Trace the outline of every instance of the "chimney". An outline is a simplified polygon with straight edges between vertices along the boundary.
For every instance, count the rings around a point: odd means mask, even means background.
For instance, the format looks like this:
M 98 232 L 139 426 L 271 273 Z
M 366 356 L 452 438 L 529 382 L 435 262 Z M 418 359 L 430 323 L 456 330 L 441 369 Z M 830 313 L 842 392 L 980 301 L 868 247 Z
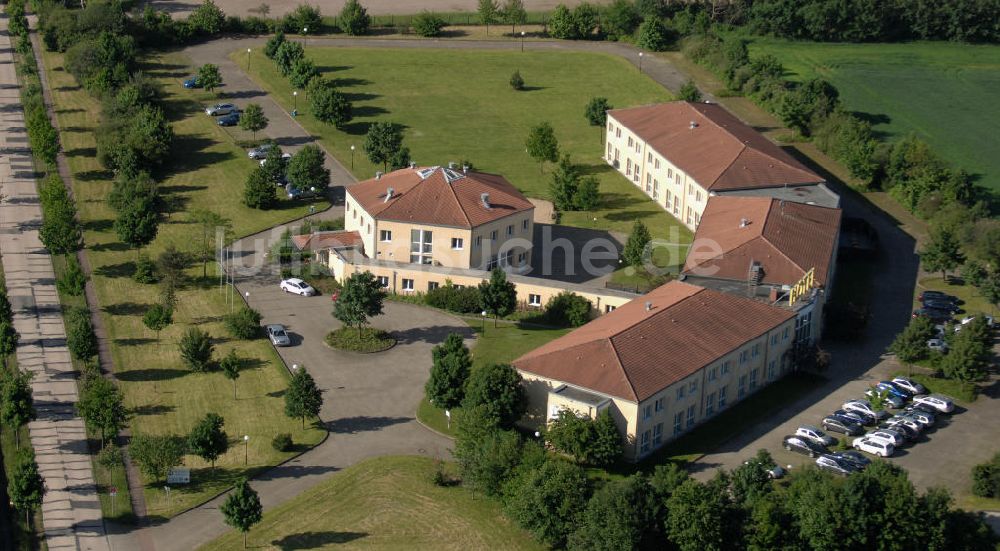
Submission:
M 779 289 L 776 287 L 772 287 L 770 288 L 769 297 L 769 301 L 773 303 L 778 301 L 778 297 Z
M 744 228 L 750 224 L 750 221 L 746 218 L 745 217 L 740 219 L 740 228 Z
M 691 122 L 690 120 L 689 127 L 690 129 L 694 129 L 698 127 L 698 123 L 697 122 L 692 120 Z
M 394 190 L 392 187 L 388 187 L 386 191 L 384 202 L 388 202 L 393 196 L 394 194 Z
M 416 163 L 412 161 L 409 164 L 409 168 L 411 169 L 415 169 L 416 165 Z
M 489 200 L 489 193 L 482 193 L 481 196 L 481 201 L 483 205 L 486 209 L 491 209 L 491 206 Z
M 449 162 L 448 164 L 448 168 L 454 170 L 456 165 L 456 163 L 454 162 Z
M 653 308 L 653 304 L 651 301 L 647 301 L 645 304 L 645 309 L 647 312 L 652 310 Z
M 463 174 L 467 174 L 469 167 L 468 165 L 463 165 L 462 170 Z
M 380 180 L 382 175 L 382 172 L 380 171 L 376 171 L 375 175 L 375 179 L 378 180 Z

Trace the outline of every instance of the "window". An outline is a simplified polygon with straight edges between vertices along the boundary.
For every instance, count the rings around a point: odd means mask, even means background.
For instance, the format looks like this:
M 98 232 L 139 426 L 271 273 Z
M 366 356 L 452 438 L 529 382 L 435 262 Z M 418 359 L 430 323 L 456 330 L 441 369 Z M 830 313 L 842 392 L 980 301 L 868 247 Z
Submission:
M 776 377 L 777 373 L 777 360 L 770 360 L 768 367 L 768 372 L 767 377 L 769 381 L 773 381 Z
M 529 299 L 528 301 L 529 305 L 534 306 L 540 306 L 541 304 L 541 296 L 537 294 L 529 294 Z
M 451 238 L 451 248 L 456 250 L 460 250 L 464 248 L 464 238 Z
M 693 212 L 691 206 L 686 207 L 686 223 L 689 225 L 693 223 Z
M 751 371 L 750 376 L 750 392 L 754 391 L 757 387 L 758 379 L 758 375 L 759 369 L 756 368 Z
M 673 433 L 675 436 L 680 434 L 682 431 L 683 416 L 683 412 L 677 412 L 674 417 L 674 422 Z
M 663 410 L 665 405 L 665 397 L 661 397 L 657 399 L 656 399 L 654 403 L 655 411 L 657 413 Z
M 497 268 L 499 264 L 498 256 L 494 255 L 490 259 L 487 264 L 486 270 L 491 271 Z
M 609 313 L 613 312 L 616 308 L 616 306 L 610 305 L 605 305 L 605 313 Z
M 629 137 L 627 143 L 628 143 L 628 147 L 632 147 L 633 145 L 633 138 L 631 137 Z
M 520 252 L 522 253 L 518 253 L 517 260 L 518 258 L 518 265 L 524 265 L 526 261 L 527 255 L 525 252 Z
M 660 168 L 660 161 L 658 158 L 654 160 L 654 162 L 655 168 L 658 169 Z
M 790 327 L 785 327 L 783 334 L 782 341 L 787 341 L 789 337 L 790 333 Z
M 414 291 L 414 280 L 412 279 L 402 278 L 402 290 L 407 291 Z
M 631 159 L 627 159 L 626 162 L 626 175 L 631 175 Z
M 607 127 L 608 131 L 611 132 L 613 131 L 614 127 L 613 123 L 609 121 L 608 120 Z
M 432 241 L 433 235 L 431 231 L 425 230 L 411 229 L 411 239 L 410 262 L 421 264 L 432 264 Z
M 726 396 L 728 387 L 723 387 L 718 390 L 718 408 L 720 411 L 725 408 L 726 404 Z
M 673 214 L 676 216 L 680 215 L 679 214 L 679 197 L 675 195 L 673 199 Z
M 760 343 L 756 343 L 753 348 L 751 358 L 756 359 L 760 354 L 761 349 L 761 345 Z
M 389 278 L 386 276 L 379 276 L 378 275 L 377 280 L 380 286 L 384 288 L 388 288 L 389 286 Z
M 708 374 L 708 381 L 712 381 L 716 380 L 717 376 L 717 367 L 713 367 L 709 369 Z
M 370 223 L 368 223 L 366 233 L 372 233 L 372 227 Z
M 648 453 L 650 449 L 650 431 L 646 430 L 641 436 L 640 443 L 640 453 Z
M 357 211 L 353 211 L 352 214 L 352 219 L 355 220 L 357 219 Z
M 610 159 L 612 155 L 612 146 L 610 142 L 608 142 L 607 147 L 607 157 Z
M 700 191 L 696 191 L 695 196 L 696 203 L 697 202 L 701 202 L 702 200 L 702 195 Z
M 678 172 L 675 177 L 675 181 L 677 186 L 681 186 L 681 176 Z
M 695 212 L 694 217 L 695 225 L 696 227 L 701 224 L 700 223 L 701 216 L 699 213 Z
M 498 235 L 497 230 L 493 230 L 490 234 L 490 238 L 492 241 L 496 241 Z
M 653 161 L 653 157 L 651 152 L 648 152 L 647 157 L 647 162 L 652 163 Z
M 771 346 L 776 346 L 778 343 L 778 337 L 779 337 L 777 333 L 776 333 L 771 336 Z
M 706 399 L 705 414 L 706 417 L 709 417 L 713 415 L 715 410 L 715 393 L 713 392 L 708 395 Z
M 432 291 L 438 288 L 439 288 L 439 283 L 434 281 L 430 281 L 429 283 L 428 281 L 428 291 Z
M 668 168 L 667 173 L 667 178 L 669 179 L 673 178 L 673 170 L 670 168 Z
M 721 369 L 721 374 L 724 375 L 728 374 L 730 370 L 732 361 L 727 360 L 722 364 Z
M 679 400 L 684 398 L 686 393 L 686 387 L 682 385 L 681 386 L 677 388 L 677 399 Z
M 693 395 L 697 391 L 698 385 L 697 381 L 694 381 L 690 383 L 689 384 L 688 392 Z
M 657 199 L 659 195 L 659 185 L 658 180 L 654 180 L 653 183 L 653 199 Z
M 620 138 L 621 136 L 621 128 L 619 127 L 617 128 L 616 129 L 616 137 Z
M 687 419 L 686 424 L 687 428 L 693 427 L 695 423 L 696 409 L 694 405 L 690 405 L 687 411 Z
M 651 405 L 647 405 L 644 407 L 643 414 L 643 419 L 646 420 L 651 418 L 653 414 L 653 406 Z
M 749 352 L 748 350 L 744 350 L 740 352 L 739 357 L 739 365 L 741 366 L 748 362 L 749 356 Z
M 477 248 L 481 246 L 482 242 L 482 236 L 476 236 L 474 244 Z
M 739 379 L 738 390 L 738 399 L 742 399 L 745 395 L 746 391 L 746 387 L 747 375 L 741 375 Z
M 529 221 L 528 219 L 524 219 L 523 221 L 522 219 L 522 231 L 526 231 L 527 230 L 529 225 Z
M 689 196 L 693 194 L 694 190 L 694 188 L 692 184 L 688 184 L 687 187 L 687 193 Z
M 392 232 L 389 230 L 380 230 L 380 241 L 384 242 L 388 242 L 392 240 Z
M 514 226 L 512 225 L 508 225 L 506 230 L 506 234 L 507 236 L 511 236 L 513 234 Z
M 659 446 L 662 442 L 662 435 L 663 423 L 659 423 L 653 427 L 653 446 Z

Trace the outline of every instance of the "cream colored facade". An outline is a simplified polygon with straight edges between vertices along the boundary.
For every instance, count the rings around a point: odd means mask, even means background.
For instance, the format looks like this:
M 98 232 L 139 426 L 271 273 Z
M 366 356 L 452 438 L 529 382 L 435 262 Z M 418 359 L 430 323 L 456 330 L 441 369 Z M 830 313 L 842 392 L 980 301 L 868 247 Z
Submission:
M 682 380 L 678 381 L 639 403 L 616 397 L 605 396 L 610 402 L 608 407 L 625 439 L 624 457 L 631 461 L 637 461 L 765 386 L 787 374 L 792 369 L 791 352 L 795 336 L 795 318 L 792 318 L 705 366 Z M 589 403 L 563 398 L 553 393 L 565 382 L 546 378 L 521 370 L 529 402 L 528 411 L 521 424 L 534 429 L 553 419 L 561 408 L 574 409 L 577 413 L 595 416 L 599 408 L 588 412 Z M 589 389 L 579 389 L 591 394 L 603 396 Z
M 604 157 L 606 161 L 669 213 L 679 220 L 692 231 L 697 228 L 708 201 L 709 193 L 705 188 L 653 149 L 643 140 L 609 114 L 607 122 Z
M 524 272 L 531 264 L 533 225 L 533 208 L 470 229 L 466 228 L 409 223 L 377 219 L 370 215 L 348 192 L 345 202 L 345 230 L 359 232 L 364 243 L 364 254 L 378 260 L 406 263 L 420 263 L 451 268 L 490 270 L 497 265 L 511 268 L 517 272 Z

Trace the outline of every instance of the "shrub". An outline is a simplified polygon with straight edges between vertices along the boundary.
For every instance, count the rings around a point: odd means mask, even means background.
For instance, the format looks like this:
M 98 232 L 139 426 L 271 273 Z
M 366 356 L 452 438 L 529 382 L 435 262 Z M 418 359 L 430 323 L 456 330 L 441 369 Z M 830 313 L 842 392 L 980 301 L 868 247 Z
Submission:
M 262 318 L 261 314 L 253 309 L 245 306 L 237 311 L 225 316 L 224 321 L 227 331 L 235 338 L 246 340 L 256 338 L 260 333 L 260 322 Z
M 525 412 L 527 399 L 520 374 L 508 364 L 492 364 L 472 371 L 467 384 L 466 394 L 462 404 L 463 408 L 473 408 L 481 405 L 489 417 L 501 428 L 512 428 Z
M 66 257 L 66 265 L 63 273 L 57 282 L 57 287 L 59 291 L 72 296 L 79 296 L 83 294 L 86 282 L 88 278 L 84 273 L 75 255 L 70 255 Z
M 279 433 L 274 436 L 271 443 L 273 449 L 280 452 L 287 452 L 292 450 L 294 446 L 292 436 L 288 433 Z
M 658 18 L 647 18 L 639 27 L 636 43 L 638 47 L 647 50 L 656 52 L 666 50 L 673 41 L 673 37 L 670 31 L 662 21 Z
M 257 166 L 249 175 L 245 185 L 243 202 L 246 206 L 256 209 L 265 210 L 274 207 L 278 200 L 276 193 L 276 186 L 269 178 L 263 167 Z
M 550 298 L 546 306 L 544 317 L 547 324 L 569 327 L 580 327 L 589 321 L 592 305 L 590 301 L 583 297 L 568 291 L 564 291 Z
M 523 90 L 525 83 L 523 79 L 518 70 L 515 70 L 511 77 L 509 82 L 512 89 L 519 91 Z
M 144 253 L 140 253 L 135 263 L 135 268 L 131 278 L 138 283 L 147 284 L 155 283 L 157 281 L 156 266 L 154 262 Z
M 90 312 L 85 308 L 74 308 L 68 312 L 66 316 L 67 346 L 74 357 L 83 361 L 88 361 L 97 354 L 98 350 L 97 338 L 90 317 Z
M 972 480 L 973 478 L 972 490 L 973 494 L 979 497 L 990 498 L 1000 497 L 1000 454 L 996 454 L 989 462 L 973 466 L 972 472 Z
M 213 345 L 210 337 L 208 333 L 196 327 L 191 327 L 185 332 L 179 344 L 181 358 L 185 365 L 194 371 L 199 372 L 206 372 L 209 368 L 213 349 Z
M 337 21 L 340 28 L 348 35 L 357 36 L 367 34 L 371 23 L 371 19 L 366 10 L 357 0 L 347 0 L 341 11 Z
M 396 339 L 386 331 L 369 327 L 355 328 L 344 326 L 328 334 L 325 340 L 326 344 L 335 349 L 366 353 L 382 352 L 396 345 Z
M 444 20 L 433 13 L 427 11 L 423 11 L 415 17 L 412 24 L 415 32 L 424 37 L 435 37 L 440 36 L 442 30 L 446 24 Z
M 318 8 L 307 4 L 300 4 L 294 11 L 286 16 L 286 24 L 290 24 L 294 25 L 295 31 L 301 33 L 304 29 L 308 29 L 309 34 L 320 33 L 323 25 L 321 12 Z
M 427 292 L 425 299 L 426 303 L 430 306 L 458 313 L 477 313 L 481 311 L 481 296 L 477 287 L 457 287 L 448 280 L 444 285 Z
M 596 420 L 584 415 L 578 415 L 573 411 L 563 409 L 551 424 L 547 432 L 546 439 L 557 450 L 572 456 L 579 462 L 602 466 L 610 465 L 619 457 L 622 451 L 621 438 L 616 426 L 607 409 L 602 411 Z

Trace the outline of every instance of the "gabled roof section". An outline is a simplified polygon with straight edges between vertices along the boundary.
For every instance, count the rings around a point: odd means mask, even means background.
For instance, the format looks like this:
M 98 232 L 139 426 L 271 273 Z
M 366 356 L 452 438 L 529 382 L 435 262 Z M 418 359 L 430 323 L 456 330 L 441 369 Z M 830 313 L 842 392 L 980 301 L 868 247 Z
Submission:
M 822 183 L 824 179 L 804 166 L 775 144 L 731 114 L 717 103 L 671 102 L 630 108 L 611 110 L 609 114 L 647 143 L 655 151 L 710 191 L 719 191 Z
M 650 397 L 793 317 L 795 313 L 755 301 L 718 292 L 674 280 L 638 298 L 566 335 L 515 359 L 514 366 L 520 370 L 638 403 Z
M 533 205 L 511 184 L 501 176 L 471 171 L 465 172 L 435 166 L 407 168 L 394 171 L 375 179 L 366 180 L 348 188 L 347 193 L 357 201 L 370 215 L 379 220 L 468 228 L 476 227 L 513 214 L 533 209 Z
M 694 238 L 695 244 L 689 252 L 683 273 L 720 279 L 747 280 L 752 263 L 759 263 L 763 273 L 760 283 L 786 285 L 793 285 L 811 268 L 815 268 L 816 284 L 825 285 L 839 236 L 842 211 L 838 209 L 761 197 L 715 196 L 707 204 Z

